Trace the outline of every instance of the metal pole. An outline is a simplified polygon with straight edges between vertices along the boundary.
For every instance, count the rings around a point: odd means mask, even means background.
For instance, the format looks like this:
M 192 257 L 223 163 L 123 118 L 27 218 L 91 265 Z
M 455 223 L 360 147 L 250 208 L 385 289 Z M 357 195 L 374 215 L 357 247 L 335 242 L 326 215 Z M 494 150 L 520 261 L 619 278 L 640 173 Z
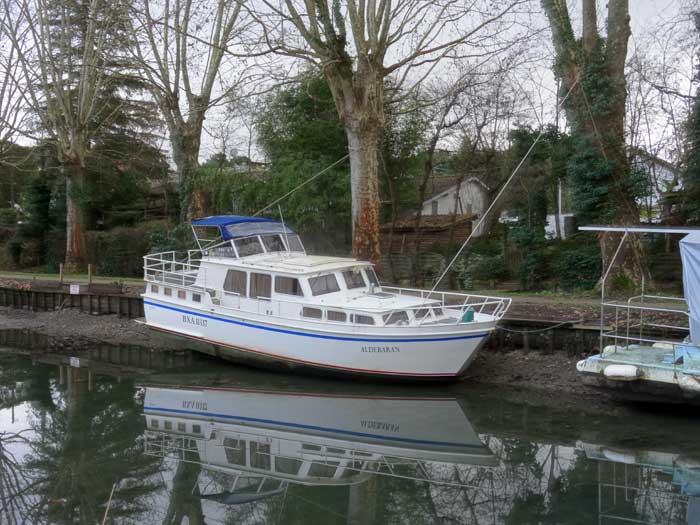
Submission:
M 623 235 L 610 263 L 602 279 L 601 286 L 601 298 L 600 321 L 600 341 L 599 343 L 601 356 L 603 351 L 604 318 L 605 287 L 607 279 L 614 265 L 624 243 L 625 242 L 629 232 L 625 231 L 624 235 Z

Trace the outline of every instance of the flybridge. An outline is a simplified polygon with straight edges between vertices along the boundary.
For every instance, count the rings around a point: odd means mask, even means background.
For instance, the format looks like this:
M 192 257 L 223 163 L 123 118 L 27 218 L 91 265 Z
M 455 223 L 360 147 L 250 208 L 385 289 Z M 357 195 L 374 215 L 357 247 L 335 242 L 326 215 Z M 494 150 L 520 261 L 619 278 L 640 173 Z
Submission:
M 233 215 L 218 215 L 193 220 L 191 224 L 195 239 L 201 251 L 210 255 L 238 258 L 259 253 L 282 252 L 297 252 L 306 253 L 297 233 L 283 223 L 269 218 Z

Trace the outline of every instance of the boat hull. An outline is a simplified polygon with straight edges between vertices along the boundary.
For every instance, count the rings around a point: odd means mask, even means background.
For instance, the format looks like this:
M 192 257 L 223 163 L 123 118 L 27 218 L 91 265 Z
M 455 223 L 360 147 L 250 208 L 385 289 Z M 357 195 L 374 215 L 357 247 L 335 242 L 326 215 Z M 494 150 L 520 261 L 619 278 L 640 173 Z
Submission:
M 409 334 L 405 336 L 331 332 L 315 330 L 300 326 L 280 325 L 271 321 L 180 307 L 150 299 L 144 301 L 146 324 L 151 328 L 176 337 L 190 348 L 238 363 L 305 373 L 378 377 L 400 379 L 448 380 L 460 376 L 470 364 L 494 327 L 496 323 L 479 323 L 456 332 L 433 332 L 423 335 Z
M 621 399 L 636 402 L 671 403 L 675 404 L 700 405 L 700 378 L 697 373 L 685 373 L 683 365 L 674 364 L 674 349 L 637 346 L 628 350 L 621 350 L 617 352 L 606 352 L 602 355 L 594 355 L 577 363 L 577 370 L 585 383 L 594 386 L 607 388 Z M 627 375 L 613 372 L 630 370 Z M 667 354 L 669 359 L 663 360 Z

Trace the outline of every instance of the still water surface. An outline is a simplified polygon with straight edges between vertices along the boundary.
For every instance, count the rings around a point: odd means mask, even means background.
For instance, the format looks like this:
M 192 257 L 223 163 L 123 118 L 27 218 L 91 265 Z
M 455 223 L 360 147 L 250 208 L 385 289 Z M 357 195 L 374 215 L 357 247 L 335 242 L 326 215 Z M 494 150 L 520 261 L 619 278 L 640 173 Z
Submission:
M 5 349 L 0 356 L 0 523 L 102 523 L 107 509 L 106 523 L 173 524 L 296 523 L 300 524 L 383 523 L 512 523 L 627 523 L 700 524 L 700 421 L 688 415 L 640 410 L 627 417 L 592 416 L 572 406 L 560 407 L 556 400 L 534 404 L 498 392 L 464 387 L 379 387 L 263 373 L 206 361 L 201 362 L 175 355 L 162 359 L 95 353 L 72 369 L 62 357 L 34 357 L 34 362 Z

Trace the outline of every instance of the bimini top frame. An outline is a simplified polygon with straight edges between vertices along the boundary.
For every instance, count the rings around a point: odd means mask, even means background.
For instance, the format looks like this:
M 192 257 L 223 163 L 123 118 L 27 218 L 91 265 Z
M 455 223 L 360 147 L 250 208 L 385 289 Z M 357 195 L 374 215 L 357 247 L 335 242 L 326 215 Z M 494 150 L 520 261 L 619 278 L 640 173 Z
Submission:
M 221 244 L 235 239 L 257 235 L 278 234 L 285 236 L 297 233 L 283 223 L 270 218 L 232 215 L 220 215 L 191 220 L 192 231 L 199 248 L 203 252 L 208 249 L 213 248 Z M 205 230 L 215 228 L 217 233 L 213 238 L 209 237 Z
M 623 233 L 615 252 L 608 266 L 604 271 L 601 282 L 601 311 L 600 315 L 601 335 L 601 352 L 603 347 L 604 331 L 604 306 L 617 306 L 605 303 L 605 288 L 607 279 L 629 234 L 657 233 L 682 235 L 686 236 L 681 241 L 681 251 L 683 266 L 683 275 L 685 298 L 671 297 L 645 296 L 644 291 L 644 276 L 642 276 L 642 296 L 632 298 L 627 302 L 628 311 L 632 301 L 640 298 L 643 304 L 645 298 L 678 301 L 685 301 L 689 307 L 689 312 L 677 309 L 666 309 L 656 308 L 656 310 L 669 312 L 684 313 L 690 318 L 690 329 L 692 341 L 696 341 L 700 332 L 700 324 L 698 320 L 698 314 L 700 310 L 700 303 L 694 304 L 700 288 L 700 265 L 696 261 L 698 257 L 688 256 L 688 245 L 693 244 L 698 244 L 700 237 L 700 228 L 657 226 L 621 226 L 591 225 L 578 227 L 580 231 L 608 232 Z M 641 316 L 644 310 L 652 310 L 649 308 L 639 307 Z

